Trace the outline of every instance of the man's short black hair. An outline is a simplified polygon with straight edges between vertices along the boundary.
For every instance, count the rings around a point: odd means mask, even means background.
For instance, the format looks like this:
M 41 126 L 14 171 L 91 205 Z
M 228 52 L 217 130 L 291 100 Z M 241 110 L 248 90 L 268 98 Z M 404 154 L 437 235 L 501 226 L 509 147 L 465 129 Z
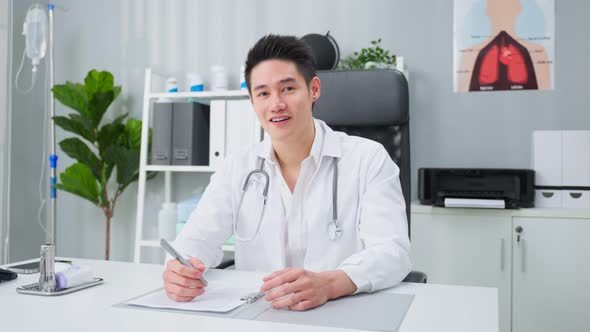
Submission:
M 303 76 L 305 81 L 308 86 L 312 78 L 316 76 L 315 64 L 315 60 L 312 52 L 308 45 L 302 40 L 294 36 L 284 35 L 276 35 L 270 34 L 263 37 L 249 50 L 245 65 L 245 80 L 251 93 L 251 73 L 254 67 L 263 61 L 275 59 L 293 62 L 296 66 L 299 73 Z

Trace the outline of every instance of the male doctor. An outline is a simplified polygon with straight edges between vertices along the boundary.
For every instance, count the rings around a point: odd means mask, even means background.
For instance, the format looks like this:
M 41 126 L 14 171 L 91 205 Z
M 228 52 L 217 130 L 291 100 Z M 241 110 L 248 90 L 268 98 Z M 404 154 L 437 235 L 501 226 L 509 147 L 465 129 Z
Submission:
M 206 286 L 199 280 L 207 268 L 216 266 L 223 259 L 222 244 L 234 234 L 235 240 L 235 269 L 273 272 L 265 276 L 260 290 L 267 293 L 264 299 L 271 302 L 274 308 L 305 310 L 319 306 L 330 300 L 355 293 L 374 291 L 399 284 L 411 270 L 410 249 L 404 200 L 399 182 L 399 170 L 382 145 L 370 140 L 333 131 L 323 122 L 312 117 L 313 103 L 320 97 L 321 83 L 315 72 L 313 58 L 308 47 L 300 39 L 290 36 L 267 35 L 258 41 L 248 53 L 245 74 L 251 101 L 260 123 L 270 138 L 258 143 L 245 153 L 228 158 L 221 169 L 214 174 L 198 206 L 193 212 L 183 230 L 173 244 L 181 253 L 189 257 L 194 269 L 183 266 L 176 260 L 169 260 L 163 276 L 165 290 L 169 298 L 178 301 L 189 301 L 207 291 Z M 263 194 L 268 183 L 268 193 L 266 203 Z M 248 179 L 248 173 L 257 169 Z M 247 191 L 242 192 L 247 181 Z

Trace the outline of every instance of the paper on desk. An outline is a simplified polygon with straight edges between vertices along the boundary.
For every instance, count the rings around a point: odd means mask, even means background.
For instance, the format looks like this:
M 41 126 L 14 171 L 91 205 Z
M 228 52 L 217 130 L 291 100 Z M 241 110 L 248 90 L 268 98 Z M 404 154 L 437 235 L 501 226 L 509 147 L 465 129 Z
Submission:
M 159 290 L 133 300 L 126 302 L 126 304 L 153 308 L 170 309 L 193 311 L 226 312 L 232 310 L 245 303 L 241 298 L 253 292 L 255 289 L 220 281 L 213 281 L 209 280 L 209 284 L 205 289 L 205 293 L 190 302 L 176 302 L 168 298 L 164 290 Z

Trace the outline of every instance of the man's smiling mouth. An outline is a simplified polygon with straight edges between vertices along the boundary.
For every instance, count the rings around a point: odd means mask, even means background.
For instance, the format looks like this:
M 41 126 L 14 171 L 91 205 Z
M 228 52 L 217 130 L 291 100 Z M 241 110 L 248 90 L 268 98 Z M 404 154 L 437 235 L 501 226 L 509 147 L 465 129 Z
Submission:
M 270 119 L 271 122 L 276 123 L 284 122 L 290 119 L 290 117 L 288 116 L 282 116 L 280 117 L 275 117 Z

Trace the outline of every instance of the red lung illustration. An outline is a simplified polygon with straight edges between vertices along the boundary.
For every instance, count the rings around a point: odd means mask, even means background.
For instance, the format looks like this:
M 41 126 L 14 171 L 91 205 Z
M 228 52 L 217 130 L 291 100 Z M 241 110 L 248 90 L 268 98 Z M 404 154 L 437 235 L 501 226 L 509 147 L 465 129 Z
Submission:
M 470 86 L 470 91 L 538 89 L 536 77 L 533 64 L 528 50 L 503 30 L 487 45 L 480 51 L 474 65 Z
M 492 84 L 498 80 L 498 47 L 494 45 L 484 57 L 481 67 L 479 75 L 479 81 L 481 85 L 488 85 Z

